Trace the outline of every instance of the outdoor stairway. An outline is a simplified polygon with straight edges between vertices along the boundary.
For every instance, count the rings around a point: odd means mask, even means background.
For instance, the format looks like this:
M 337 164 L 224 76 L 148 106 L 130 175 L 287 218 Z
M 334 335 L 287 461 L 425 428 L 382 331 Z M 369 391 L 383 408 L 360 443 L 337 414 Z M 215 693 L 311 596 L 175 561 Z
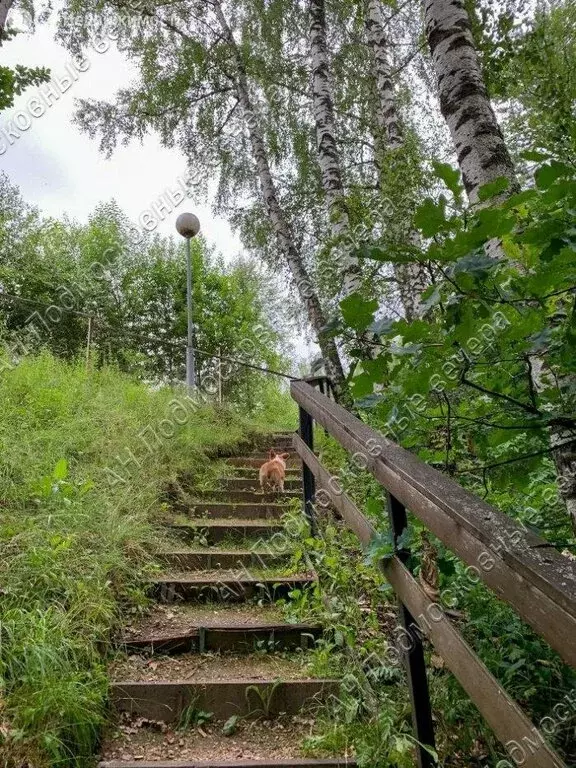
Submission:
M 117 717 L 102 745 L 100 768 L 215 768 L 356 766 L 352 758 L 304 759 L 298 745 L 313 724 L 314 707 L 339 692 L 338 680 L 313 678 L 305 671 L 306 652 L 321 634 L 319 626 L 286 623 L 275 601 L 288 598 L 293 589 L 305 589 L 316 581 L 315 573 L 289 573 L 290 552 L 282 519 L 288 499 L 302 496 L 301 466 L 298 458 L 289 460 L 285 495 L 261 494 L 257 474 L 271 444 L 279 451 L 291 451 L 291 435 L 274 435 L 264 450 L 225 460 L 227 470 L 214 490 L 197 494 L 187 510 L 178 503 L 174 521 L 166 526 L 171 547 L 156 554 L 163 573 L 150 585 L 155 602 L 150 614 L 126 627 L 118 643 L 118 653 L 110 668 L 110 698 Z

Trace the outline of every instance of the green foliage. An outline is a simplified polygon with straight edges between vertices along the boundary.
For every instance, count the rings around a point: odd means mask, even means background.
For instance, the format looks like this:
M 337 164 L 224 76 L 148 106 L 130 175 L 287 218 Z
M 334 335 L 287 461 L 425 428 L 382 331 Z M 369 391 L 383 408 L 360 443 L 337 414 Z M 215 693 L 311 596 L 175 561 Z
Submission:
M 0 111 L 13 107 L 15 97 L 20 95 L 31 85 L 39 85 L 50 80 L 50 73 L 48 69 L 44 68 L 29 68 L 21 65 L 17 65 L 13 69 L 5 66 L 0 66 Z
M 576 426 L 574 368 L 574 275 L 576 271 L 576 244 L 573 227 L 573 212 L 576 201 L 576 179 L 570 166 L 554 161 L 541 165 L 535 175 L 535 187 L 511 196 L 498 206 L 444 216 L 444 203 L 425 202 L 416 215 L 425 235 L 434 235 L 426 256 L 439 277 L 424 295 L 427 317 L 411 322 L 402 319 L 382 325 L 379 336 L 385 345 L 379 356 L 358 366 L 355 381 L 359 381 L 370 421 L 407 447 L 417 449 L 423 459 L 455 476 L 484 496 L 513 487 L 520 496 L 527 488 L 536 470 L 545 475 L 550 473 L 549 430 Z M 552 505 L 548 519 L 539 520 L 543 532 L 558 541 L 569 541 L 572 534 L 567 518 L 562 524 L 558 505 Z M 505 188 L 498 180 L 483 190 L 484 198 L 492 198 Z M 354 312 L 354 296 L 347 310 L 349 318 Z M 537 385 L 534 380 L 534 369 L 541 367 Z M 441 178 L 456 180 L 440 168 Z
M 574 374 L 576 370 L 575 237 L 575 4 L 560 2 L 534 12 L 519 0 L 467 2 L 489 92 L 498 99 L 508 141 L 519 160 L 525 191 L 510 190 L 508 180 L 497 179 L 479 191 L 481 206 L 465 210 L 460 173 L 444 161 L 451 149 L 428 113 L 428 71 L 416 55 L 422 39 L 417 8 L 393 3 L 387 25 L 394 85 L 404 125 L 402 147 L 390 149 L 377 123 L 373 62 L 365 38 L 364 3 L 326 3 L 338 145 L 353 247 L 362 258 L 361 290 L 343 301 L 335 251 L 346 238 L 333 238 L 318 166 L 315 133 L 309 102 L 306 4 L 247 0 L 223 6 L 235 36 L 284 213 L 329 317 L 327 332 L 344 336 L 343 346 L 354 360 L 351 389 L 366 421 L 568 552 L 575 550 L 574 536 L 559 497 L 549 437 L 568 439 L 576 427 Z M 210 4 L 170 3 L 169 24 L 161 7 L 143 17 L 139 7 L 117 9 L 83 0 L 63 3 L 59 36 L 74 52 L 86 45 L 105 19 L 118 25 L 119 45 L 137 69 L 137 78 L 110 103 L 84 99 L 77 121 L 110 154 L 118 142 L 156 132 L 164 146 L 180 148 L 203 186 L 216 180 L 216 206 L 238 229 L 245 245 L 277 269 L 282 260 L 257 186 L 245 115 L 238 108 L 230 46 L 215 25 Z M 87 228 L 54 221 L 40 232 L 21 204 L 2 208 L 10 224 L 0 228 L 8 269 L 0 274 L 3 285 L 52 304 L 56 287 L 86 280 L 90 265 L 103 260 L 109 268 L 106 281 L 90 281 L 83 306 L 98 307 L 103 320 L 94 342 L 101 364 L 112 359 L 125 370 L 164 380 L 181 377 L 184 332 L 183 264 L 176 248 L 161 238 L 134 243 L 119 211 L 99 210 Z M 328 518 L 323 540 L 306 542 L 329 600 L 318 591 L 294 593 L 292 609 L 299 617 L 320 617 L 332 630 L 332 637 L 315 651 L 318 670 L 331 662 L 359 684 L 342 699 L 338 725 L 328 725 L 309 741 L 310 750 L 357 748 L 360 765 L 411 765 L 412 749 L 404 690 L 386 664 L 375 673 L 365 669 L 365 649 L 386 649 L 375 633 L 388 626 L 380 610 L 385 585 L 373 571 L 373 561 L 394 553 L 379 488 L 368 474 L 357 471 L 334 445 L 319 442 L 325 457 L 343 477 L 342 484 L 377 524 L 378 533 L 365 554 Z M 440 546 L 439 563 L 442 586 L 455 589 L 455 605 L 472 620 L 468 636 L 490 668 L 533 717 L 540 718 L 572 681 L 561 663 L 510 612 L 482 589 L 460 588 L 464 565 Z M 197 346 L 244 358 L 238 337 L 249 339 L 250 361 L 282 366 L 282 345 L 266 311 L 267 299 L 258 273 L 245 263 L 223 268 L 203 246 L 195 245 Z M 501 754 L 477 714 L 445 670 L 431 672 L 431 685 L 443 751 L 469 762 Z M 255 375 L 231 370 L 237 386 L 227 394 L 253 413 L 291 422 L 294 412 L 284 390 Z M 74 505 L 94 490 L 74 479 L 74 461 L 56 454 L 35 480 L 34 491 L 43 504 L 58 499 Z M 85 343 L 85 322 L 75 318 L 41 340 L 59 355 L 77 356 Z M 401 288 L 411 286 L 415 268 L 424 274 L 423 315 L 407 310 Z M 368 361 L 355 338 L 368 332 L 379 336 L 379 355 Z M 12 341 L 26 319 L 12 308 L 7 319 Z M 199 358 L 202 375 L 216 372 L 210 358 Z M 422 532 L 415 523 L 412 544 L 418 556 Z M 569 737 L 555 734 L 564 747 Z
M 198 709 L 194 703 L 192 703 L 183 709 L 178 722 L 177 729 L 181 731 L 190 729 L 196 726 L 201 726 L 206 723 L 210 722 L 213 717 L 213 713 L 200 709 Z
M 380 324 L 381 351 L 375 359 L 364 360 L 360 349 L 352 386 L 367 422 L 483 497 L 568 553 L 576 551 L 574 532 L 558 495 L 555 469 L 550 450 L 550 433 L 564 432 L 568 441 L 576 426 L 574 364 L 574 334 L 576 254 L 573 211 L 576 205 L 576 175 L 571 165 L 551 159 L 537 167 L 533 185 L 498 204 L 476 210 L 463 210 L 459 204 L 458 174 L 438 165 L 437 176 L 452 190 L 454 206 L 449 210 L 445 198 L 426 200 L 417 210 L 415 219 L 428 243 L 425 258 L 436 278 L 424 294 L 425 317 L 409 322 L 403 318 Z M 483 587 L 469 583 L 463 564 L 438 542 L 441 593 L 452 595 L 451 605 L 466 614 L 465 635 L 491 671 L 537 722 L 575 685 L 574 675 L 548 647 L 508 608 Z M 432 694 L 441 732 L 457 737 L 467 755 L 476 751 L 478 734 L 495 758 L 500 751 L 456 682 L 440 668 L 432 680 Z M 344 474 L 344 485 L 370 513 L 373 491 L 362 473 L 351 474 L 344 457 L 330 449 L 328 455 Z M 394 546 L 385 522 L 379 517 L 378 533 L 367 549 L 367 563 L 393 555 Z M 505 181 L 497 180 L 481 190 L 480 199 L 489 202 L 508 190 Z M 571 755 L 570 725 L 554 732 L 554 745 Z M 363 317 L 363 303 L 352 296 L 344 319 Z M 414 562 L 417 568 L 421 524 L 412 520 Z M 365 258 L 385 258 L 376 245 L 365 249 Z M 369 318 L 362 323 L 348 322 L 353 332 L 368 327 Z M 459 729 L 464 719 L 469 727 Z
M 0 716 L 0 754 L 3 766 L 21 765 L 24 759 L 41 768 L 54 765 L 91 766 L 96 739 L 106 714 L 107 681 L 104 664 L 112 633 L 147 604 L 144 592 L 146 581 L 153 572 L 151 553 L 157 535 L 153 525 L 161 510 L 162 488 L 184 470 L 200 479 L 208 466 L 207 452 L 239 442 L 258 428 L 228 408 L 205 406 L 189 413 L 185 424 L 176 425 L 176 434 L 148 451 L 139 436 L 144 428 L 172 415 L 168 405 L 179 393 L 165 387 L 154 392 L 109 367 L 87 373 L 83 366 L 64 363 L 46 354 L 38 358 L 28 357 L 12 370 L 3 373 L 0 389 L 0 546 L 1 613 L 0 676 L 3 706 Z M 107 467 L 123 472 L 116 457 L 129 457 L 128 450 L 135 455 L 127 482 L 112 482 Z
M 0 307 L 6 341 L 16 355 L 45 346 L 56 354 L 69 359 L 85 353 L 89 320 L 78 311 L 94 315 L 91 329 L 92 358 L 96 364 L 113 363 L 144 378 L 166 381 L 184 380 L 187 325 L 186 306 L 186 263 L 182 247 L 169 238 L 134 236 L 135 229 L 113 202 L 98 207 L 85 227 L 66 221 L 44 220 L 24 202 L 5 176 L 0 177 L 0 279 L 4 292 L 22 297 L 26 302 L 4 300 Z M 240 260 L 227 266 L 214 256 L 201 238 L 193 240 L 193 304 L 196 353 L 197 375 L 214 391 L 221 372 L 223 381 L 223 398 L 243 403 L 249 411 L 258 407 L 274 386 L 260 373 L 243 367 L 232 361 L 237 358 L 265 368 L 286 369 L 286 360 L 282 353 L 286 346 L 273 324 L 283 319 L 274 315 L 274 303 L 268 301 L 268 280 L 252 261 Z M 225 357 L 221 367 L 217 355 Z

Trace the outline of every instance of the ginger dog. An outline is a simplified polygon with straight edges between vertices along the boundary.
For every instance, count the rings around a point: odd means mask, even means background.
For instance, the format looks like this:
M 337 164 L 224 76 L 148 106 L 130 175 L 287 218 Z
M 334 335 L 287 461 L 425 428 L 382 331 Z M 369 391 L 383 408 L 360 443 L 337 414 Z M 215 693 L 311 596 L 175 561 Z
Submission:
M 263 492 L 271 488 L 274 491 L 284 492 L 284 485 L 286 466 L 286 461 L 290 455 L 289 453 L 276 454 L 274 450 L 270 448 L 269 456 L 269 460 L 261 466 L 259 473 L 260 486 Z

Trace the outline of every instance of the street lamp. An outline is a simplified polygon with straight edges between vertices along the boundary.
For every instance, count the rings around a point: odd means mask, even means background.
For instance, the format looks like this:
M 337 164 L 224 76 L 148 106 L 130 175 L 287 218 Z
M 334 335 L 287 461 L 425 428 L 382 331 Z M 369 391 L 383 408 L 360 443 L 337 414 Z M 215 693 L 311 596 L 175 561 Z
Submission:
M 193 213 L 181 213 L 176 220 L 176 228 L 178 232 L 186 241 L 187 269 L 187 320 L 188 326 L 186 360 L 186 382 L 189 389 L 193 390 L 195 386 L 195 371 L 193 341 L 192 298 L 192 270 L 190 240 L 199 233 L 200 227 L 199 219 Z

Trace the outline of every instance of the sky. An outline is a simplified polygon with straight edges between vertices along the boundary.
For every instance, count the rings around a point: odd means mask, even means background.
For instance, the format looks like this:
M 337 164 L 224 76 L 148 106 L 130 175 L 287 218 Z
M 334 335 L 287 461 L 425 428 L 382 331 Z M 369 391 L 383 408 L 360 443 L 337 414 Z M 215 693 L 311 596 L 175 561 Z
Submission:
M 43 213 L 56 217 L 66 215 L 84 223 L 98 203 L 114 199 L 134 223 L 167 191 L 178 188 L 178 179 L 186 175 L 186 162 L 179 150 L 163 148 L 154 134 L 148 135 L 142 144 L 138 141 L 118 147 L 109 160 L 99 152 L 98 139 L 91 139 L 73 123 L 76 99 L 89 97 L 111 100 L 118 89 L 127 86 L 136 75 L 131 65 L 112 43 L 106 51 L 89 50 L 84 72 L 76 72 L 77 79 L 38 117 L 30 116 L 29 102 L 46 86 L 30 88 L 15 101 L 14 107 L 0 114 L 0 167 L 19 188 L 25 201 L 39 207 Z M 72 61 L 67 51 L 54 40 L 55 26 L 51 23 L 37 26 L 35 32 L 20 34 L 2 47 L 2 63 L 6 65 L 45 66 L 50 68 L 53 79 L 62 81 Z M 166 235 L 175 234 L 175 220 L 182 211 L 190 210 L 200 218 L 202 235 L 228 260 L 242 253 L 242 245 L 226 220 L 212 214 L 209 199 L 186 198 L 170 213 L 165 211 L 155 231 Z M 305 338 L 294 340 L 297 357 L 306 359 L 317 354 L 317 348 Z M 15 117 L 17 126 L 30 126 L 25 130 L 18 130 L 19 137 L 7 140 L 8 125 Z M 17 25 L 17 14 L 8 18 Z
M 77 74 L 78 78 L 43 115 L 31 119 L 31 124 L 0 157 L 0 167 L 20 188 L 25 200 L 38 205 L 45 213 L 56 216 L 67 214 L 83 222 L 99 202 L 114 199 L 134 222 L 165 190 L 177 188 L 177 178 L 185 175 L 186 164 L 178 149 L 164 149 L 154 135 L 148 136 L 142 145 L 136 141 L 126 147 L 120 146 L 109 161 L 99 152 L 97 139 L 92 140 L 73 124 L 75 99 L 85 97 L 111 99 L 117 89 L 127 85 L 135 74 L 126 59 L 112 46 L 105 52 L 90 51 L 87 57 L 89 65 L 86 71 Z M 55 79 L 63 77 L 71 61 L 70 55 L 54 39 L 54 26 L 40 24 L 32 35 L 21 34 L 2 47 L 2 63 L 7 65 L 48 66 Z M 174 223 L 178 214 L 186 209 L 192 210 L 200 218 L 203 235 L 229 259 L 241 252 L 241 245 L 226 221 L 211 214 L 209 201 L 189 199 L 158 223 L 158 231 L 164 234 L 174 234 Z M 29 101 L 40 89 L 33 87 L 16 99 L 14 107 L 0 114 L 0 151 L 6 142 L 5 127 L 20 111 L 26 112 Z M 19 117 L 20 124 L 25 125 L 25 118 Z

